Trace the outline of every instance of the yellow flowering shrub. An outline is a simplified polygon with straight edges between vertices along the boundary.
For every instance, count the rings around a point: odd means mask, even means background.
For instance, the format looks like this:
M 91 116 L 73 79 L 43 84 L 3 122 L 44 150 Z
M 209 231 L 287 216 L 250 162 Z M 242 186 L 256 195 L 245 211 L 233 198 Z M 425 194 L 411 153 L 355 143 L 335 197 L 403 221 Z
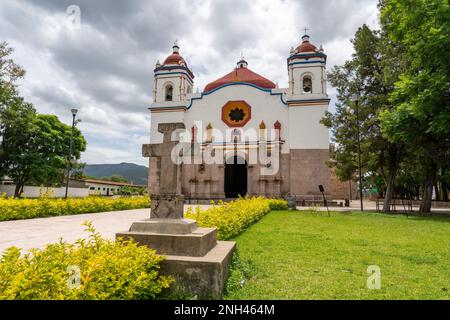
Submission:
M 12 247 L 6 250 L 0 260 L 0 300 L 10 299 L 19 300 L 84 300 L 125 299 L 129 300 L 144 299 L 154 299 L 164 288 L 168 288 L 173 281 L 172 277 L 159 275 L 159 264 L 165 259 L 161 256 L 157 255 L 155 251 L 131 241 L 112 241 L 103 239 L 94 229 L 90 223 L 86 223 L 90 235 L 88 239 L 81 239 L 71 244 L 63 242 L 48 245 L 43 249 L 33 249 L 25 255 L 21 255 L 19 249 Z
M 82 214 L 133 209 L 150 208 L 150 200 L 148 196 L 142 196 L 140 197 L 125 197 L 115 198 L 95 197 L 60 199 L 50 198 L 26 199 L 0 198 L 0 221 L 16 220 L 21 219 L 27 219 L 43 217 Z
M 218 232 L 218 240 L 227 240 L 237 235 L 254 223 L 262 218 L 266 214 L 273 210 L 282 210 L 287 209 L 287 202 L 284 200 L 272 199 L 268 199 L 260 197 L 254 197 L 252 198 L 241 198 L 235 201 L 226 203 L 219 201 L 217 205 L 213 205 L 209 208 L 203 211 L 199 206 L 195 209 L 189 208 L 185 215 L 186 218 L 196 220 L 199 226 L 204 227 L 216 227 Z

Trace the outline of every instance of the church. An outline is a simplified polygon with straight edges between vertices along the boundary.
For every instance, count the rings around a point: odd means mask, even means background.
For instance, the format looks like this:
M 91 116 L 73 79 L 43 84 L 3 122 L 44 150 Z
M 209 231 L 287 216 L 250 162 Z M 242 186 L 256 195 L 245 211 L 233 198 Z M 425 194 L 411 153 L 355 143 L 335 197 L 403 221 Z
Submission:
M 199 200 L 236 198 L 240 195 L 275 197 L 295 196 L 299 200 L 319 200 L 321 196 L 318 186 L 323 184 L 327 197 L 331 196 L 330 189 L 332 172 L 326 163 L 329 159 L 329 130 L 319 122 L 328 109 L 329 101 L 326 82 L 326 67 L 327 57 L 322 47 L 315 46 L 305 34 L 296 48 L 291 49 L 285 65 L 279 67 L 286 68 L 289 86 L 281 89 L 274 82 L 251 70 L 251 65 L 242 57 L 235 67 L 230 66 L 230 72 L 205 86 L 201 92 L 194 92 L 194 74 L 182 56 L 178 44 L 173 45 L 173 52 L 162 63 L 158 61 L 154 70 L 153 99 L 150 109 L 151 115 L 150 144 L 163 143 L 163 135 L 158 130 L 158 125 L 164 123 L 183 123 L 185 128 L 184 139 L 188 139 L 197 146 L 193 161 L 184 161 L 180 164 L 181 192 L 187 199 Z M 156 172 L 160 171 L 161 163 L 150 157 L 149 170 L 149 192 L 158 188 L 159 183 Z

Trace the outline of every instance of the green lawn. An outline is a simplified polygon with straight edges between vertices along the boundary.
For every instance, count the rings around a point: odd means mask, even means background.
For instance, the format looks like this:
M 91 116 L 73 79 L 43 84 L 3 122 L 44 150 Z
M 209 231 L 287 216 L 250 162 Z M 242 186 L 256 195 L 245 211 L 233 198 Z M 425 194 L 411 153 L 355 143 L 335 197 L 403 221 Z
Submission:
M 274 211 L 236 238 L 241 259 L 251 261 L 254 275 L 239 289 L 227 295 L 226 299 L 450 299 L 450 218 L 424 218 L 362 213 L 332 213 L 331 219 L 325 214 L 297 211 Z M 381 269 L 381 290 L 371 290 L 367 289 L 368 265 L 378 265 Z

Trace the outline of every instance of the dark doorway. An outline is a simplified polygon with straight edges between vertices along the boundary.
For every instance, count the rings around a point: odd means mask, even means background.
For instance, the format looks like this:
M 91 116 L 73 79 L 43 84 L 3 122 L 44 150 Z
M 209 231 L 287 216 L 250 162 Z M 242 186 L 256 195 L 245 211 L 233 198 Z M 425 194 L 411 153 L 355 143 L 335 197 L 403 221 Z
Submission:
M 225 196 L 228 198 L 237 198 L 239 195 L 244 197 L 247 193 L 247 166 L 246 162 L 243 158 L 236 156 L 227 159 L 225 166 Z

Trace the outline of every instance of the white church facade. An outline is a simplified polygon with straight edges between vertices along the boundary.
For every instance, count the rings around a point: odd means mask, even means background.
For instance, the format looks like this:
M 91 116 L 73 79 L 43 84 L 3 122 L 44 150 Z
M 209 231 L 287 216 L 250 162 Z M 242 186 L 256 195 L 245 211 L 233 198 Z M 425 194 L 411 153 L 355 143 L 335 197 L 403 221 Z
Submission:
M 207 153 L 214 156 L 216 161 L 212 162 L 203 157 L 198 161 L 186 162 L 181 165 L 181 192 L 189 199 L 218 199 L 233 198 L 239 195 L 259 195 L 269 197 L 282 197 L 289 195 L 308 200 L 321 198 L 318 185 L 323 185 L 330 196 L 331 172 L 326 163 L 329 159 L 329 130 L 319 122 L 328 109 L 329 101 L 326 90 L 326 65 L 327 57 L 322 48 L 318 48 L 310 42 L 310 37 L 305 35 L 297 48 L 292 50 L 287 60 L 287 75 L 290 85 L 286 88 L 278 88 L 273 82 L 250 70 L 247 61 L 241 59 L 230 73 L 210 83 L 200 92 L 194 93 L 194 75 L 180 54 L 178 45 L 174 45 L 173 52 L 162 64 L 158 62 L 154 70 L 153 102 L 150 108 L 151 116 L 151 144 L 162 143 L 163 136 L 158 131 L 158 123 L 183 123 L 192 142 L 197 144 L 201 156 Z M 158 184 L 151 172 L 158 171 L 158 162 L 150 159 L 149 184 L 150 190 Z M 261 162 L 261 149 L 269 156 Z

